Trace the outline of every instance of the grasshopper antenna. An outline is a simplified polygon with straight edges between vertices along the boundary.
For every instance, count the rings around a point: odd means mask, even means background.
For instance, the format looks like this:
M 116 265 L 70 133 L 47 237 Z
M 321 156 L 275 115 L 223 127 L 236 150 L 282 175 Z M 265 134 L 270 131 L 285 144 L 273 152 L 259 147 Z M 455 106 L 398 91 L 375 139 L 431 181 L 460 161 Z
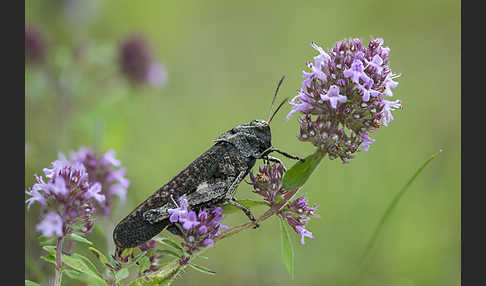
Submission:
M 269 125 L 271 121 L 279 110 L 288 99 L 288 97 L 284 99 L 277 108 L 270 118 L 267 122 Z
M 271 107 L 269 111 L 269 114 L 267 122 L 270 123 L 271 119 L 275 115 L 276 111 L 273 115 L 271 115 L 274 105 L 278 92 L 279 88 L 281 85 L 285 77 L 285 75 L 283 75 L 278 84 L 276 89 L 275 94 L 273 98 Z M 278 108 L 277 109 L 278 111 Z

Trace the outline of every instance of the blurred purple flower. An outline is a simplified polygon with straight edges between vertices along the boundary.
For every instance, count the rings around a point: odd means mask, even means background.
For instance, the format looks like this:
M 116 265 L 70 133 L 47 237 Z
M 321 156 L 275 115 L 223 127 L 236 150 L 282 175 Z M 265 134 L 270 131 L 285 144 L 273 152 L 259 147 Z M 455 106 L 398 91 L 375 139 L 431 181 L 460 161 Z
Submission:
M 154 87 L 158 87 L 159 88 L 163 87 L 167 83 L 168 77 L 168 73 L 164 65 L 163 65 L 159 63 L 152 63 L 149 68 L 148 74 L 147 75 L 147 79 L 148 83 Z
M 89 233 L 93 227 L 95 209 L 93 203 L 95 201 L 101 203 L 105 201 L 105 196 L 100 193 L 101 189 L 101 185 L 96 182 L 91 183 L 88 179 L 88 174 L 83 164 L 76 162 L 71 163 L 63 159 L 52 162 L 52 168 L 44 168 L 44 172 L 47 182 L 40 176 L 35 175 L 37 181 L 30 190 L 25 192 L 32 197 L 26 200 L 28 210 L 33 202 L 39 202 L 42 206 L 41 222 L 37 226 L 37 230 L 47 236 L 55 235 L 59 237 L 62 237 L 74 231 L 78 231 L 84 233 Z M 60 157 L 65 157 L 61 153 Z
M 162 87 L 166 84 L 168 76 L 167 71 L 163 65 L 153 60 L 152 54 L 149 48 L 149 44 L 145 38 L 139 35 L 133 35 L 126 38 L 120 46 L 119 58 L 121 69 L 132 82 L 136 84 L 148 83 L 155 87 Z
M 99 183 L 101 194 L 105 197 L 104 201 L 97 200 L 99 208 L 97 209 L 105 216 L 109 216 L 111 213 L 111 206 L 116 195 L 123 204 L 126 198 L 127 189 L 130 185 L 130 181 L 124 177 L 126 169 L 122 167 L 120 161 L 116 159 L 114 150 L 110 150 L 103 154 L 97 154 L 93 149 L 86 147 L 82 147 L 76 152 L 71 152 L 70 157 L 73 162 L 77 162 L 84 165 L 88 174 L 89 183 Z
M 44 218 L 36 227 L 37 230 L 42 233 L 43 236 L 48 237 L 52 237 L 50 236 L 55 235 L 58 237 L 62 237 L 63 235 L 63 220 L 59 214 L 55 212 L 50 212 L 46 214 Z
M 39 64 L 44 62 L 46 55 L 46 44 L 43 35 L 34 27 L 29 25 L 25 25 L 25 54 L 26 64 Z
M 311 46 L 320 54 L 314 58 L 314 63 L 307 62 L 310 72 L 303 71 L 302 75 L 304 79 L 298 94 L 288 103 L 293 107 L 287 116 L 287 121 L 294 113 L 299 112 L 304 115 L 298 119 L 300 126 L 299 140 L 310 142 L 331 159 L 340 158 L 346 164 L 362 146 L 362 150 L 367 151 L 374 140 L 369 137 L 369 133 L 373 133 L 382 125 L 387 126 L 393 118 L 391 111 L 402 108 L 400 101 L 389 101 L 384 98 L 393 95 L 391 89 L 396 88 L 398 84 L 394 79 L 400 76 L 392 73 L 388 57 L 390 49 L 383 46 L 383 38 L 371 39 L 367 47 L 363 46 L 361 39 L 351 39 L 338 42 L 327 53 L 313 42 Z
M 177 222 L 182 225 L 183 236 L 185 240 L 184 245 L 188 253 L 191 254 L 196 253 L 200 248 L 211 247 L 213 244 L 213 239 L 221 233 L 221 229 L 226 229 L 227 227 L 221 224 L 222 218 L 222 208 L 218 207 L 206 209 L 201 209 L 198 214 L 188 208 L 187 200 L 183 197 L 178 200 L 180 205 L 177 209 L 168 209 L 170 215 L 177 214 Z M 171 218 L 171 222 L 174 222 Z
M 140 83 L 145 81 L 147 77 L 148 72 L 151 61 L 151 56 L 150 52 L 148 48 L 148 44 L 144 38 L 138 35 L 134 35 L 129 37 L 125 39 L 120 48 L 120 53 L 119 58 L 122 70 L 128 77 L 131 80 L 136 83 Z

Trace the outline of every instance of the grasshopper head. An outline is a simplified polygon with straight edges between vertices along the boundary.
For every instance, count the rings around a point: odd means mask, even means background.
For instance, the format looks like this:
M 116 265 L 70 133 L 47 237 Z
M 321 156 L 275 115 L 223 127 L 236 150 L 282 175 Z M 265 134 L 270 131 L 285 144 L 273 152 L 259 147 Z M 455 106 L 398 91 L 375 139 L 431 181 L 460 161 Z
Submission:
M 248 124 L 252 134 L 260 140 L 261 140 L 260 145 L 260 151 L 262 152 L 272 146 L 271 141 L 271 133 L 269 124 L 266 121 L 262 120 L 256 119 L 248 123 Z
M 229 142 L 239 147 L 244 148 L 248 150 L 254 150 L 253 154 L 254 153 L 260 153 L 272 146 L 271 145 L 271 133 L 269 125 L 266 121 L 257 119 L 251 121 L 251 122 L 239 125 L 225 132 L 218 137 L 215 141 L 224 141 Z

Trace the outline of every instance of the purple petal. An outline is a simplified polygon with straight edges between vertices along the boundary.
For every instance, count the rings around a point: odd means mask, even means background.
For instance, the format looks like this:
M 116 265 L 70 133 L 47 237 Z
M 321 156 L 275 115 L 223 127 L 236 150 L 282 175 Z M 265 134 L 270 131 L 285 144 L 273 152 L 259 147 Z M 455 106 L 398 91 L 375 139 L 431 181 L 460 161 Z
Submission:
M 154 87 L 160 88 L 164 86 L 167 82 L 168 78 L 168 73 L 164 65 L 163 65 L 159 63 L 152 63 L 149 67 L 148 73 L 147 75 L 147 79 L 150 85 Z
M 212 211 L 213 213 L 214 214 L 218 216 L 222 214 L 223 210 L 221 207 L 217 207 Z
M 49 187 L 49 191 L 57 195 L 64 196 L 64 197 L 68 195 L 70 191 L 67 187 L 66 184 L 66 183 L 63 177 L 58 176 L 57 178 L 56 176 L 54 183 L 52 183 L 48 184 Z
M 329 100 L 332 108 L 336 109 L 337 107 L 337 100 L 339 100 L 335 97 L 330 97 Z
M 208 217 L 208 213 L 205 211 L 200 211 L 198 217 L 200 221 L 206 220 Z
M 187 199 L 186 199 L 183 197 L 182 196 L 179 200 L 180 206 L 180 208 L 184 208 L 184 209 L 188 207 L 188 203 Z
M 301 244 L 304 244 L 304 237 L 309 237 L 313 239 L 314 239 L 314 237 L 311 232 L 308 231 L 304 228 L 300 226 L 297 226 L 296 228 L 299 234 L 301 234 Z
M 213 246 L 213 240 L 208 238 L 209 239 L 205 239 L 202 243 L 203 246 L 205 247 L 209 247 Z
M 108 164 L 112 165 L 116 167 L 120 166 L 121 163 L 115 157 L 115 152 L 114 150 L 110 150 L 104 154 L 102 158 L 102 160 Z
M 196 213 L 194 211 L 190 211 L 187 216 L 183 221 L 183 228 L 187 230 L 191 228 L 200 224 L 200 223 L 197 219 Z
M 36 230 L 37 230 L 42 233 L 42 235 L 46 237 L 50 237 L 55 234 L 58 238 L 63 236 L 63 231 L 62 229 L 63 225 L 63 221 L 60 215 L 54 212 L 49 212 L 40 223 L 36 226 Z
M 359 135 L 363 140 L 362 147 L 363 145 L 363 151 L 368 151 L 371 144 L 375 142 L 376 141 L 367 135 L 369 134 L 363 133 Z
M 109 194 L 112 195 L 117 195 L 119 198 L 121 203 L 125 202 L 126 198 L 127 191 L 125 187 L 120 184 L 115 184 L 109 187 Z
M 30 192 L 28 190 L 26 193 L 31 196 L 30 198 L 26 200 L 27 205 L 27 209 L 29 210 L 32 203 L 36 202 L 36 201 L 45 206 L 47 205 L 46 199 L 42 195 L 38 190 L 33 188 Z
M 382 112 L 383 116 L 382 121 L 385 126 L 387 126 L 389 122 L 390 122 L 394 119 L 391 112 L 392 111 L 396 109 L 401 109 L 402 107 L 400 103 L 400 100 L 393 101 L 383 100 L 384 104 L 384 106 Z
M 204 225 L 203 225 L 199 227 L 199 231 L 201 234 L 205 234 L 207 231 L 207 227 Z
M 90 186 L 90 187 L 86 193 L 88 199 L 93 198 L 99 202 L 99 203 L 103 203 L 105 200 L 105 196 L 102 194 L 100 194 L 101 190 L 102 190 L 101 185 L 99 182 L 97 182 Z
M 178 213 L 175 212 L 171 214 L 169 219 L 171 223 L 173 223 L 178 222 L 179 218 L 179 217 Z M 170 214 L 171 209 L 169 209 L 168 211 Z

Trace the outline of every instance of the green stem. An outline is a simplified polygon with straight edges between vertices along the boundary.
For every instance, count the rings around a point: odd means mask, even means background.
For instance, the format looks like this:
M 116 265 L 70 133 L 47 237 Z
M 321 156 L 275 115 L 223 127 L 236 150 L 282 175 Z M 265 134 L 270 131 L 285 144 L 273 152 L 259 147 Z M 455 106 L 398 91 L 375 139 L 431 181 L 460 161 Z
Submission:
M 55 277 L 54 286 L 61 286 L 62 278 L 62 273 L 63 269 L 62 262 L 62 246 L 64 237 L 59 237 L 57 241 L 56 252 L 56 273 Z
M 414 174 L 394 198 L 387 208 L 383 216 L 382 216 L 373 233 L 372 236 L 368 242 L 364 252 L 361 257 L 359 261 L 358 266 L 360 269 L 351 284 L 351 285 L 355 285 L 360 278 L 365 267 L 365 262 L 367 261 L 379 235 L 381 232 L 387 220 L 391 215 L 392 211 L 394 210 L 398 203 L 405 193 L 409 188 L 412 183 L 416 178 L 430 162 L 440 154 L 444 150 L 440 149 L 440 151 L 432 155 L 429 159 L 425 161 L 422 165 Z
M 215 242 L 223 239 L 243 231 L 254 228 L 257 224 L 264 221 L 273 215 L 278 213 L 287 203 L 289 201 L 296 195 L 299 189 L 294 190 L 290 191 L 286 194 L 285 194 L 283 198 L 280 202 L 276 204 L 266 211 L 254 221 L 249 222 L 245 224 L 234 227 L 223 232 L 217 237 L 214 240 Z

